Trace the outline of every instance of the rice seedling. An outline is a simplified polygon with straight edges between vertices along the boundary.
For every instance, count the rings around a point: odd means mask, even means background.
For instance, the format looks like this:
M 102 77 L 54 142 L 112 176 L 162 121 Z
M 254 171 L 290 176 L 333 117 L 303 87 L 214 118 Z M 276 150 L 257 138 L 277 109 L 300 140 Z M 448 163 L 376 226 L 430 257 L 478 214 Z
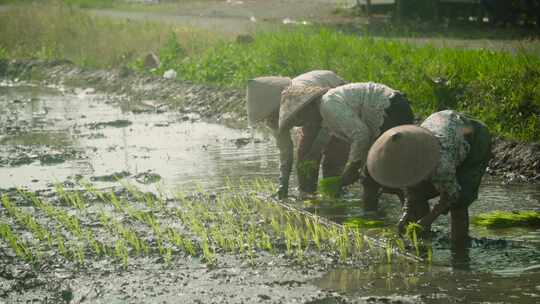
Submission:
M 52 237 L 50 232 L 44 227 L 37 222 L 31 214 L 24 213 L 24 212 L 16 208 L 11 202 L 7 195 L 2 195 L 2 204 L 11 216 L 15 218 L 18 223 L 30 231 L 39 241 L 43 241 L 47 243 L 51 248 L 52 242 Z
M 103 244 L 102 244 L 95 239 L 91 230 L 87 230 L 86 233 L 86 241 L 89 245 L 91 249 L 97 257 L 99 257 L 105 255 L 106 251 Z
M 59 196 L 60 200 L 77 209 L 81 210 L 85 209 L 85 205 L 83 200 L 78 192 L 75 192 L 67 193 L 63 185 L 59 183 L 54 184 L 54 188 L 56 192 Z
M 340 258 L 341 262 L 345 263 L 347 260 L 349 256 L 349 251 L 350 241 L 348 232 L 346 228 L 345 228 L 340 231 L 337 231 L 336 237 L 337 235 L 336 243 L 337 241 L 338 249 L 340 254 Z
M 85 260 L 85 247 L 81 244 L 76 244 L 78 245 L 73 245 L 71 248 L 71 255 L 72 259 L 76 261 L 80 264 L 84 264 Z
M 422 226 L 416 223 L 410 223 L 406 228 L 406 234 L 408 237 L 412 242 L 417 256 L 420 256 L 420 242 L 419 244 L 418 234 L 422 232 Z
M 7 224 L 0 224 L 0 235 L 1 239 L 8 243 L 11 249 L 15 252 L 16 256 L 21 258 L 29 262 L 34 262 L 35 258 L 27 243 L 23 240 L 19 239 L 19 237 L 12 231 L 11 227 Z
M 64 210 L 56 207 L 51 204 L 40 199 L 33 193 L 25 192 L 19 190 L 19 192 L 25 197 L 30 200 L 37 209 L 42 211 L 49 217 L 55 219 L 59 223 L 63 225 L 72 233 L 79 238 L 83 238 L 84 234 L 79 220 L 77 217 L 70 215 Z
M 266 250 L 270 252 L 273 252 L 273 247 L 271 239 L 269 235 L 263 231 L 261 235 L 260 246 L 263 250 Z
M 137 255 L 144 254 L 148 255 L 150 250 L 148 244 L 139 237 L 136 232 L 131 229 L 126 227 L 120 223 L 113 217 L 108 215 L 104 210 L 100 210 L 98 214 L 101 224 L 105 227 L 111 232 L 119 235 L 125 242 L 131 246 Z
M 56 236 L 56 245 L 58 250 L 61 255 L 67 258 L 69 258 L 68 252 L 65 245 L 65 240 L 61 233 L 57 233 Z M 60 228 L 57 228 L 57 231 L 60 231 Z
M 216 263 L 217 260 L 215 254 L 211 248 L 209 243 L 208 240 L 209 239 L 203 239 L 201 245 L 202 252 L 204 261 L 211 265 Z
M 352 217 L 347 219 L 343 222 L 343 223 L 345 227 L 352 228 L 377 228 L 384 227 L 385 225 L 383 221 L 366 219 L 359 217 Z
M 287 255 L 292 255 L 292 251 L 294 238 L 294 230 L 291 224 L 289 223 L 288 223 L 285 229 L 284 234 L 286 243 Z
M 364 235 L 361 234 L 359 229 L 353 229 L 353 242 L 356 254 L 358 254 L 362 252 L 364 248 Z
M 332 199 L 340 196 L 342 184 L 341 177 L 326 177 L 328 178 L 321 179 L 319 182 L 318 190 L 322 195 L 324 197 Z
M 128 250 L 123 241 L 124 240 L 118 240 L 115 242 L 114 251 L 115 255 L 118 260 L 122 261 L 123 266 L 126 268 L 128 267 L 128 261 L 129 259 Z

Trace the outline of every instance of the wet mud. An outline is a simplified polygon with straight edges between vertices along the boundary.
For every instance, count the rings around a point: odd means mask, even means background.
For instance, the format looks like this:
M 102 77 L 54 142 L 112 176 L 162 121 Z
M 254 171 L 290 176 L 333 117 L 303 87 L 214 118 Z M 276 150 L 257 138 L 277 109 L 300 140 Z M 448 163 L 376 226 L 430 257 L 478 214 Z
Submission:
M 166 227 L 182 231 L 186 229 L 172 214 L 174 199 L 167 198 L 164 206 L 152 205 L 161 189 L 188 192 L 188 201 L 198 201 L 201 195 L 215 198 L 229 189 L 260 178 L 277 180 L 278 155 L 270 134 L 246 129 L 243 92 L 222 89 L 136 75 L 120 71 L 83 71 L 67 63 L 11 62 L 6 69 L 10 77 L 0 83 L 0 195 L 7 195 L 16 207 L 65 241 L 69 259 L 63 254 L 57 238 L 40 248 L 42 262 L 38 263 L 20 257 L 5 240 L 0 241 L 0 301 L 11 303 L 245 303 L 536 303 L 540 294 L 540 232 L 535 227 L 492 230 L 471 225 L 472 247 L 462 256 L 455 256 L 448 241 L 448 222 L 444 215 L 435 224 L 430 254 L 423 252 L 424 263 L 396 257 L 391 263 L 381 258 L 342 263 L 336 253 L 305 253 L 307 257 L 320 258 L 315 262 L 303 265 L 287 254 L 286 243 L 276 243 L 277 255 L 259 249 L 251 259 L 244 254 L 219 252 L 215 265 L 206 261 L 200 247 L 193 256 L 169 243 L 162 250 L 151 226 L 135 219 L 151 215 Z M 487 178 L 481 188 L 479 198 L 471 207 L 471 216 L 493 210 L 539 210 L 540 189 L 537 184 L 518 183 L 502 184 L 500 177 L 506 175 L 508 181 L 534 180 L 537 173 L 535 146 L 498 141 L 495 149 L 496 159 L 490 169 L 495 178 Z M 290 198 L 288 204 L 341 223 L 357 217 L 382 222 L 382 228 L 365 229 L 368 235 L 379 237 L 395 224 L 399 216 L 399 201 L 393 196 L 383 194 L 380 214 L 366 214 L 360 206 L 358 187 L 353 187 L 343 200 L 302 201 Z M 77 258 L 81 242 L 89 245 L 70 231 L 64 218 L 78 218 L 82 230 L 91 231 L 95 241 L 102 244 L 120 239 L 119 232 L 103 223 L 102 211 L 115 217 L 109 222 L 128 227 L 149 245 L 149 254 L 138 255 L 129 245 L 127 266 L 121 259 L 123 247 L 109 246 L 109 253 L 97 258 L 89 248 L 84 253 L 88 260 L 82 263 Z M 35 244 L 35 235 L 20 223 L 25 217 L 10 214 L 3 202 L 0 213 L 3 236 L 7 235 L 9 228 L 29 244 Z M 104 192 L 127 197 L 120 213 L 112 201 L 103 202 L 80 186 L 87 181 Z M 56 213 L 27 199 L 22 199 L 18 188 L 28 190 L 54 205 Z M 126 182 L 144 191 L 152 191 L 151 199 L 129 197 Z M 79 195 L 86 205 L 80 210 L 77 199 L 66 200 L 60 197 L 62 188 Z M 264 195 L 271 201 L 272 190 L 267 189 Z M 416 249 L 409 244 L 407 250 L 414 255 Z M 513 180 L 508 174 L 524 176 Z M 25 81 L 39 77 L 44 81 Z

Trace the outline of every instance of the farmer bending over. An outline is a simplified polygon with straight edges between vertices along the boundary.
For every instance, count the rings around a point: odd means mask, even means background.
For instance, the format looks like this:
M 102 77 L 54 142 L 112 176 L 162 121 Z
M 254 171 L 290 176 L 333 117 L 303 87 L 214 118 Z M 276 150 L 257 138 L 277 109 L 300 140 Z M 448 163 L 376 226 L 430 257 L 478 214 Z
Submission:
M 321 153 L 333 136 L 348 142 L 351 146 L 346 165 L 341 177 L 341 186 L 348 186 L 360 178 L 360 170 L 364 167 L 369 148 L 381 133 L 393 127 L 405 124 L 411 124 L 414 120 L 414 116 L 407 98 L 400 92 L 382 84 L 367 82 L 365 83 L 351 83 L 327 91 L 320 100 L 320 111 L 323 121 L 323 125 L 317 137 L 309 154 L 314 158 Z M 381 186 L 370 177 L 366 170 L 366 177 L 362 180 L 363 188 L 363 201 L 367 210 L 376 210 Z
M 477 199 L 479 186 L 491 156 L 491 136 L 486 126 L 480 122 L 451 110 L 445 110 L 431 115 L 420 126 L 408 125 L 390 129 L 379 138 L 369 151 L 367 167 L 371 175 L 377 182 L 390 187 L 406 187 L 406 200 L 398 227 L 401 232 L 408 222 L 417 222 L 424 227 L 424 231 L 429 231 L 431 225 L 438 216 L 450 210 L 450 233 L 453 244 L 461 246 L 465 245 L 468 239 L 468 206 Z M 440 201 L 430 210 L 428 200 L 440 195 Z
M 347 83 L 332 71 L 318 70 L 303 74 L 293 79 L 282 77 L 260 77 L 249 81 L 247 91 L 247 101 L 248 117 L 251 124 L 264 120 L 267 126 L 273 131 L 280 154 L 280 172 L 278 196 L 282 198 L 288 197 L 289 180 L 293 162 L 293 143 L 290 132 L 290 128 L 280 129 L 279 122 L 285 119 L 293 126 L 300 126 L 297 153 L 297 175 L 300 193 L 312 193 L 316 190 L 319 171 L 319 165 L 321 157 L 311 158 L 305 157 L 321 125 L 321 118 L 317 107 L 310 107 L 304 108 L 305 104 L 295 99 L 288 99 L 286 113 L 280 112 L 280 104 L 282 97 L 282 91 L 290 86 L 296 88 L 300 88 L 308 86 L 327 88 L 331 88 Z M 325 157 L 323 163 L 323 176 L 329 176 L 339 175 L 343 168 L 349 148 L 347 144 L 337 139 L 332 139 L 331 148 L 326 149 Z M 304 109 L 300 115 L 295 111 L 299 109 Z

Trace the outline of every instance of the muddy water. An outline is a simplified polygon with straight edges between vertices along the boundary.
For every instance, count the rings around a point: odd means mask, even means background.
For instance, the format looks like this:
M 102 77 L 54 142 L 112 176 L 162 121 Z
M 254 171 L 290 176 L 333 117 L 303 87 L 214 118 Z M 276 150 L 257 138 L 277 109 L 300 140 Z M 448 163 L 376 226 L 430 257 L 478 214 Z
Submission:
M 4 84 L 0 89 L 0 121 L 2 132 L 0 139 L 0 171 L 1 181 L 0 188 L 23 187 L 38 189 L 46 187 L 53 182 L 84 178 L 105 186 L 123 178 L 143 186 L 159 183 L 168 188 L 174 187 L 184 191 L 200 187 L 211 190 L 222 188 L 228 178 L 232 180 L 274 176 L 277 165 L 277 155 L 272 143 L 264 139 L 262 134 L 253 135 L 245 131 L 231 129 L 218 125 L 198 121 L 196 115 L 172 113 L 156 113 L 151 109 L 146 113 L 134 114 L 119 107 L 118 103 L 126 104 L 123 96 L 112 97 L 93 93 L 93 89 L 80 89 L 69 91 L 61 89 L 26 86 L 8 86 Z
M 75 181 L 83 178 L 103 187 L 115 184 L 118 179 L 130 181 L 141 187 L 153 188 L 156 184 L 166 188 L 190 190 L 200 187 L 210 191 L 220 191 L 229 180 L 236 181 L 261 177 L 275 179 L 277 175 L 278 159 L 274 143 L 260 133 L 250 133 L 200 121 L 196 115 L 168 111 L 160 113 L 159 101 L 155 101 L 141 113 L 140 108 L 134 113 L 127 97 L 101 95 L 90 89 L 69 89 L 54 87 L 41 87 L 3 82 L 0 86 L 0 188 L 23 187 L 36 190 L 50 187 L 55 182 Z M 434 225 L 433 259 L 431 263 L 423 264 L 395 263 L 391 265 L 374 265 L 369 270 L 349 268 L 334 269 L 312 283 L 316 286 L 345 293 L 353 298 L 380 299 L 387 297 L 395 301 L 434 303 L 466 303 L 483 301 L 489 303 L 537 303 L 540 299 L 540 230 L 530 229 L 489 230 L 472 226 L 473 243 L 465 258 L 452 255 L 447 237 L 447 219 L 443 215 Z M 540 208 L 540 185 L 502 185 L 499 181 L 487 179 L 482 186 L 479 199 L 470 208 L 472 215 L 493 210 L 532 210 Z M 345 202 L 324 202 L 320 203 L 298 202 L 299 206 L 339 221 L 356 216 L 366 216 L 359 206 L 357 189 L 353 188 Z M 383 220 L 388 227 L 395 223 L 399 215 L 399 203 L 394 196 L 384 195 L 381 202 L 382 213 L 368 216 Z

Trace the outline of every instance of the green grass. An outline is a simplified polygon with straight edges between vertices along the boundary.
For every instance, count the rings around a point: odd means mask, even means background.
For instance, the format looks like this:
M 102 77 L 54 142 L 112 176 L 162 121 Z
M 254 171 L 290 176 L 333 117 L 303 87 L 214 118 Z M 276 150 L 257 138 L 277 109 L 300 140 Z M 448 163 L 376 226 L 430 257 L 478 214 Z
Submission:
M 50 1 L 45 0 L 49 3 L 62 4 L 69 6 L 73 6 L 83 8 L 108 8 L 113 7 L 113 5 L 122 3 L 122 0 L 48 0 Z M 24 5 L 30 3 L 46 2 L 42 0 L 0 0 L 0 4 L 20 5 Z
M 293 76 L 315 69 L 331 69 L 350 82 L 369 81 L 381 82 L 406 93 L 418 117 L 426 117 L 443 105 L 450 105 L 485 122 L 493 133 L 512 139 L 536 142 L 540 140 L 540 57 L 522 50 L 516 54 L 486 50 L 467 50 L 414 45 L 409 43 L 344 33 L 326 28 L 293 28 L 256 33 L 254 43 L 242 44 L 199 31 L 164 24 L 117 21 L 92 17 L 80 10 L 62 5 L 42 5 L 35 4 L 17 7 L 0 15 L 0 57 L 21 58 L 68 59 L 82 66 L 94 68 L 128 66 L 138 70 L 142 69 L 142 59 L 150 50 L 160 54 L 163 64 L 156 74 L 171 68 L 176 69 L 180 78 L 198 83 L 208 83 L 244 89 L 247 79 L 263 75 L 278 75 Z M 437 91 L 430 79 L 441 77 L 450 80 L 447 86 Z M 237 109 L 244 108 L 240 100 Z M 444 100 L 438 100 L 437 96 L 443 96 Z
M 5 12 L 0 12 L 0 57 L 19 58 L 38 58 L 47 60 L 62 59 L 70 60 L 80 66 L 92 68 L 107 68 L 125 66 L 133 62 L 151 52 L 159 53 L 160 49 L 165 46 L 172 34 L 182 46 L 182 56 L 200 52 L 208 43 L 214 39 L 211 34 L 189 28 L 149 22 L 137 22 L 93 17 L 78 8 L 47 2 L 16 6 Z M 180 59 L 180 54 L 175 52 L 175 58 Z
M 473 224 L 490 228 L 498 228 L 521 227 L 540 227 L 540 212 L 534 211 L 506 212 L 508 211 L 494 211 L 489 213 L 481 214 L 473 218 Z
M 354 36 L 327 29 L 294 29 L 256 35 L 254 43 L 246 45 L 227 42 L 222 42 L 200 54 L 189 58 L 171 66 L 179 71 L 183 78 L 198 82 L 209 82 L 229 86 L 243 87 L 248 79 L 263 75 L 277 75 L 294 76 L 313 69 L 331 69 L 351 82 L 372 81 L 383 83 L 403 91 L 411 101 L 416 114 L 424 117 L 437 110 L 439 103 L 448 104 L 449 100 L 437 100 L 433 85 L 428 79 L 438 77 L 450 79 L 446 94 L 456 108 L 485 122 L 494 133 L 511 138 L 529 141 L 540 141 L 540 62 L 540 57 L 523 52 L 515 55 L 507 53 L 484 50 L 462 50 L 429 46 L 417 46 L 402 42 Z

